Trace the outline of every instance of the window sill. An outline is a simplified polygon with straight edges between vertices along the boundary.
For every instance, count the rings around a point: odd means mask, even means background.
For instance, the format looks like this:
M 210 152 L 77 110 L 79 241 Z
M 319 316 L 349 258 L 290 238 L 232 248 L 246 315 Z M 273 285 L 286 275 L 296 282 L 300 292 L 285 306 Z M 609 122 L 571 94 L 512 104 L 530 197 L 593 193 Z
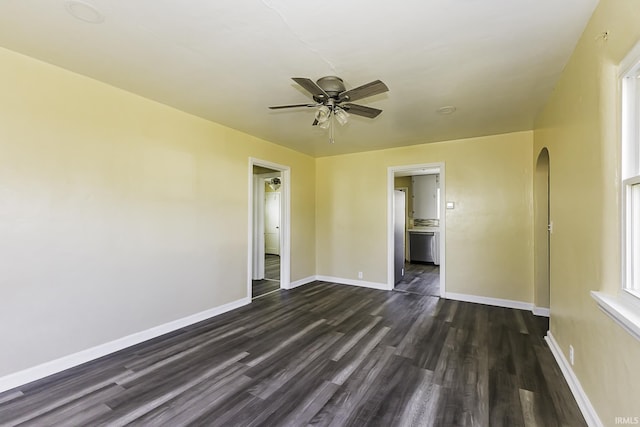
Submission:
M 613 296 L 605 293 L 592 291 L 591 295 L 596 301 L 600 309 L 602 310 L 628 332 L 637 339 L 640 340 L 640 311 L 634 302 L 628 301 L 626 297 L 618 296 Z

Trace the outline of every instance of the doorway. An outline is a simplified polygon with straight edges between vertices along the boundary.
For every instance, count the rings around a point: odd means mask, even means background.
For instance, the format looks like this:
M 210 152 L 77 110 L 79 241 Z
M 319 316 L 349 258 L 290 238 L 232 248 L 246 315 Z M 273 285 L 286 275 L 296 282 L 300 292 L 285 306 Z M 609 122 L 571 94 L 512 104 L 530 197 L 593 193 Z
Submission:
M 444 297 L 446 288 L 445 281 L 445 202 L 441 203 L 445 194 L 444 163 L 392 167 L 388 168 L 388 289 L 403 292 L 440 297 Z
M 548 316 L 550 307 L 550 234 L 552 230 L 552 224 L 550 220 L 550 160 L 547 148 L 543 148 L 540 152 L 536 161 L 534 180 L 534 250 L 535 257 L 534 274 L 534 314 Z
M 289 253 L 289 208 L 288 197 L 290 189 L 289 182 L 289 171 L 287 167 L 255 159 L 250 159 L 250 187 L 249 254 L 248 272 L 249 270 L 248 291 L 251 298 L 258 298 L 289 287 L 289 268 L 290 264 Z

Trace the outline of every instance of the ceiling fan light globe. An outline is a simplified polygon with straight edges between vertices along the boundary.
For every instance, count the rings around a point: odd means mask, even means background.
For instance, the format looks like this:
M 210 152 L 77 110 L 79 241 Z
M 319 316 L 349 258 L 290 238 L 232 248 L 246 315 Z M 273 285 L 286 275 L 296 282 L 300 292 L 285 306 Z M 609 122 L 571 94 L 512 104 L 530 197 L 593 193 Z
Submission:
M 323 120 L 325 121 L 320 122 L 319 120 L 318 125 L 318 126 L 323 129 L 328 129 L 330 125 L 330 121 L 327 119 Z
M 315 117 L 319 124 L 321 124 L 328 121 L 331 111 L 327 106 L 321 106 L 317 111 L 315 115 Z
M 346 124 L 348 121 L 349 115 L 345 110 L 341 109 L 336 109 L 334 113 L 335 116 L 339 124 L 342 125 Z

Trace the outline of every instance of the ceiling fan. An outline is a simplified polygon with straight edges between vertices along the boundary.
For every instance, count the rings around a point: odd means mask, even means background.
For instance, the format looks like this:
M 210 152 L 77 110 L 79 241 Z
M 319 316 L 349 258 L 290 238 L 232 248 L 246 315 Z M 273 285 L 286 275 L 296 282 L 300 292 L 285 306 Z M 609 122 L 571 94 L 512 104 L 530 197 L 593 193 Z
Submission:
M 353 103 L 351 102 L 389 91 L 388 87 L 379 79 L 347 91 L 342 79 L 335 76 L 325 76 L 315 82 L 308 78 L 293 77 L 292 79 L 313 96 L 314 103 L 274 106 L 268 108 L 273 109 L 280 109 L 304 107 L 318 108 L 312 125 L 330 129 L 330 142 L 334 143 L 333 136 L 333 117 L 337 120 L 339 124 L 343 125 L 348 122 L 349 113 L 373 119 L 380 114 L 382 110 Z

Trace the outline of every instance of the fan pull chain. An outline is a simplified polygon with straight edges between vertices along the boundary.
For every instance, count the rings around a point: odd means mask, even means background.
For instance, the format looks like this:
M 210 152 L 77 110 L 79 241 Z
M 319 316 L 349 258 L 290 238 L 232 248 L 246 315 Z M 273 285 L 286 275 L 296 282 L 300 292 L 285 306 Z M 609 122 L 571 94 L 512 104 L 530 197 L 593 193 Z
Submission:
M 330 134 L 329 141 L 332 145 L 334 142 L 334 113 L 332 109 L 329 119 L 330 121 L 329 125 L 330 129 Z

